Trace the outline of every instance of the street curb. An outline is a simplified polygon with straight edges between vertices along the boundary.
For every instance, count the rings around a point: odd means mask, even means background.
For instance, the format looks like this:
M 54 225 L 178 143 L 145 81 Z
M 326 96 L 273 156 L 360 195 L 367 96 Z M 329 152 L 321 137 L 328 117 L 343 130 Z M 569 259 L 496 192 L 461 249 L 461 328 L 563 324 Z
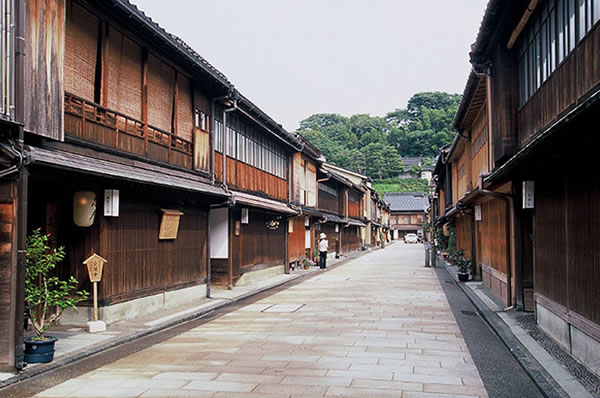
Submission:
M 280 286 L 296 281 L 303 278 L 307 279 L 316 275 L 321 274 L 323 270 L 316 269 L 308 273 L 294 275 L 288 279 L 270 284 L 242 294 L 239 296 L 229 299 L 216 299 L 222 301 L 202 309 L 168 321 L 152 327 L 96 345 L 89 349 L 75 353 L 71 355 L 66 354 L 46 365 L 41 365 L 29 370 L 20 373 L 15 376 L 0 382 L 0 390 L 11 385 L 15 384 L 80 360 L 114 348 L 120 345 L 128 343 L 141 338 L 146 337 L 193 320 L 201 319 L 209 315 L 216 310 L 235 304 L 243 300 Z M 328 267 L 325 271 L 336 268 L 350 261 L 369 253 L 359 251 L 357 255 L 345 258 Z
M 467 286 L 457 281 L 452 273 L 447 267 L 444 261 L 442 261 L 443 267 L 450 275 L 455 284 L 459 287 L 471 302 L 486 323 L 508 349 L 525 371 L 530 377 L 544 396 L 548 398 L 562 398 L 569 395 L 565 391 L 552 377 L 514 335 L 508 326 L 494 311 L 490 310 L 484 302 Z

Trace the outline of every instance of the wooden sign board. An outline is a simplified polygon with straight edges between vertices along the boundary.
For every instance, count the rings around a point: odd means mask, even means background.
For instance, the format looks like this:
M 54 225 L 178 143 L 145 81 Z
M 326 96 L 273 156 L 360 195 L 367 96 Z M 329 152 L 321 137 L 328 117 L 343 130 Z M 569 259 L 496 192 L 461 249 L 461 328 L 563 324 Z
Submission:
M 178 230 L 180 218 L 184 213 L 180 211 L 176 210 L 165 209 L 161 209 L 163 213 L 160 226 L 159 237 L 160 240 L 171 239 L 176 239 L 177 237 Z
M 104 264 L 108 261 L 98 255 L 94 253 L 89 257 L 82 263 L 87 266 L 88 271 L 91 282 L 100 282 L 101 280 L 103 269 Z

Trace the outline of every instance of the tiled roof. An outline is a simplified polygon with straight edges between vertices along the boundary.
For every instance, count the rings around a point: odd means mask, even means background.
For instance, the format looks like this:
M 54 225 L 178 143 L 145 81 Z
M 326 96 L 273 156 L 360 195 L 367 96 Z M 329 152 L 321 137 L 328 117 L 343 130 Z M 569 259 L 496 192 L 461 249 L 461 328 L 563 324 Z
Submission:
M 429 206 L 428 197 L 422 193 L 399 193 L 386 193 L 384 196 L 384 200 L 390 204 L 390 209 L 392 212 L 397 211 L 425 211 Z
M 225 75 L 207 61 L 181 39 L 177 36 L 167 31 L 150 17 L 143 12 L 137 5 L 128 0 L 115 0 L 114 3 L 121 6 L 125 10 L 129 12 L 133 16 L 137 17 L 140 22 L 144 23 L 149 27 L 155 31 L 158 35 L 162 35 L 164 39 L 181 53 L 194 60 L 196 64 L 211 74 L 223 84 L 227 86 L 231 85 L 231 84 Z
M 402 160 L 404 167 L 410 167 L 414 165 L 418 165 L 421 163 L 422 159 L 421 157 L 403 157 Z

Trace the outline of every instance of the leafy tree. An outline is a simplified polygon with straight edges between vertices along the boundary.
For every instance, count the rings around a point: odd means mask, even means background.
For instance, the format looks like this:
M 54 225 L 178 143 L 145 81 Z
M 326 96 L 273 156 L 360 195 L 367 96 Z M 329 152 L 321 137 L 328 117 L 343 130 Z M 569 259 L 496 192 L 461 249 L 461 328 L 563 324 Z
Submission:
M 44 335 L 45 331 L 56 324 L 65 309 L 70 308 L 76 308 L 76 304 L 87 299 L 89 295 L 85 290 L 77 291 L 78 281 L 71 275 L 68 280 L 61 280 L 53 274 L 55 268 L 65 257 L 64 246 L 53 250 L 48 244 L 49 235 L 43 235 L 39 229 L 35 229 L 27 239 L 25 277 L 25 304 L 30 316 L 32 325 L 36 335 L 35 340 L 42 341 L 47 339 Z
M 364 148 L 366 164 L 366 174 L 380 180 L 385 178 L 394 176 L 403 171 L 402 161 L 396 150 L 392 147 L 384 143 L 371 143 Z
M 415 94 L 408 102 L 406 109 L 397 109 L 383 117 L 372 116 L 367 114 L 358 114 L 348 117 L 337 114 L 329 114 L 325 113 L 312 115 L 301 122 L 299 132 L 321 151 L 330 163 L 366 174 L 372 178 L 379 180 L 394 176 L 403 169 L 400 157 L 409 157 L 423 156 L 427 161 L 426 165 L 431 165 L 440 148 L 450 143 L 455 135 L 450 129 L 461 95 L 438 92 L 424 92 Z
M 423 169 L 422 168 L 422 167 L 417 164 L 416 164 L 411 167 L 410 174 L 414 176 L 420 176 L 421 173 Z
M 404 179 L 393 178 L 389 178 L 379 181 L 375 181 L 373 184 L 373 188 L 381 195 L 390 192 L 419 192 L 427 194 L 428 192 L 428 180 L 418 178 Z
M 424 156 L 435 157 L 441 147 L 450 143 L 454 135 L 450 128 L 460 100 L 460 95 L 437 92 L 416 93 L 409 101 L 406 109 L 398 109 L 387 114 L 386 120 L 397 128 L 397 131 L 392 132 L 388 138 L 388 142 L 396 147 L 402 156 Z

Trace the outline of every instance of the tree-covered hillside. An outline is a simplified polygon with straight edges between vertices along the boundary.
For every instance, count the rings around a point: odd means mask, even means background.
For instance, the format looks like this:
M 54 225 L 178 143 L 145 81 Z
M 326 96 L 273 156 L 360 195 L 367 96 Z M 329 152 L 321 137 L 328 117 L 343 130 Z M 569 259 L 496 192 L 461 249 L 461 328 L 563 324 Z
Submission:
M 397 109 L 389 113 L 384 117 L 371 116 L 367 114 L 359 114 L 347 117 L 336 114 L 315 114 L 302 121 L 298 132 L 308 139 L 311 143 L 321 150 L 329 162 L 370 176 L 374 180 L 382 180 L 395 177 L 404 170 L 401 158 L 406 157 L 422 156 L 431 159 L 435 157 L 441 147 L 451 142 L 453 136 L 450 127 L 460 99 L 460 95 L 440 92 L 425 92 L 416 94 L 409 100 L 406 109 Z

